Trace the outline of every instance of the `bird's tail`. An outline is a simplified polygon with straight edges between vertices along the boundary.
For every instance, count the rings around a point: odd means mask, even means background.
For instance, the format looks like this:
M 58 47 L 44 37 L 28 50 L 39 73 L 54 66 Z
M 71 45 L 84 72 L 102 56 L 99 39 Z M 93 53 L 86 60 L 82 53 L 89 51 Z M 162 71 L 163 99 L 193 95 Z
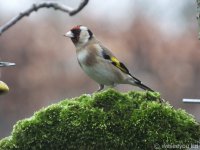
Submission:
M 144 90 L 149 90 L 147 91 L 156 92 L 154 90 L 149 87 L 145 85 L 141 82 L 135 82 L 135 85 L 139 87 Z
M 140 80 L 136 78 L 131 75 L 130 75 L 132 78 L 128 80 L 128 84 L 130 84 L 138 87 L 144 90 L 151 91 L 152 92 L 156 92 L 154 90 L 147 86 L 143 84 Z M 162 103 L 166 101 L 162 98 L 161 98 L 158 100 Z
M 143 84 L 140 80 L 133 76 L 134 75 L 129 74 L 130 76 L 130 77 L 127 81 L 129 82 L 127 83 L 135 86 L 137 86 L 142 89 L 145 90 L 153 92 L 156 92 L 154 90 L 147 86 Z
M 147 86 L 140 82 L 138 84 L 137 81 L 135 85 L 139 87 L 144 90 L 149 90 L 147 91 L 156 92 Z M 166 102 L 165 101 L 161 96 L 159 99 L 160 103 Z
M 156 92 L 154 90 L 149 87 L 145 85 L 138 79 L 130 74 L 131 78 L 130 78 L 126 81 L 128 81 L 128 84 L 130 84 L 134 86 L 136 86 L 144 90 L 151 91 L 152 92 Z M 159 99 L 160 103 L 162 103 L 166 101 L 164 99 L 160 97 Z

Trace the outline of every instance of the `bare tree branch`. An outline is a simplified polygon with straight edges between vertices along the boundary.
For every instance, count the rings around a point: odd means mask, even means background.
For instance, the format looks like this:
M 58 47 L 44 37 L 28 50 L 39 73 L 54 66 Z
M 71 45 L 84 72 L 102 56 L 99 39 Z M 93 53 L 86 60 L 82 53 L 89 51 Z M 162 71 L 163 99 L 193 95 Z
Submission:
M 82 0 L 78 7 L 76 8 L 75 9 L 70 7 L 63 4 L 61 4 L 57 2 L 48 1 L 35 4 L 34 4 L 28 9 L 20 13 L 9 21 L 0 27 L 0 35 L 15 24 L 23 18 L 23 17 L 28 16 L 33 12 L 38 10 L 42 8 L 54 8 L 55 10 L 59 10 L 69 14 L 71 16 L 75 15 L 76 14 L 82 10 L 87 4 L 90 1 L 88 0 Z

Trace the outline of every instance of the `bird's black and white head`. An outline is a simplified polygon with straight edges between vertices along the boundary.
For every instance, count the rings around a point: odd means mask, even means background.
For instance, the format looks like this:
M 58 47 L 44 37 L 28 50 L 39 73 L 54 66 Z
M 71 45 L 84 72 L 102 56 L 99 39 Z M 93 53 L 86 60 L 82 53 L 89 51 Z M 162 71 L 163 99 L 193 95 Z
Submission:
M 72 42 L 76 45 L 84 45 L 93 38 L 93 34 L 87 27 L 80 25 L 73 27 L 72 29 L 65 34 L 65 36 L 71 38 Z

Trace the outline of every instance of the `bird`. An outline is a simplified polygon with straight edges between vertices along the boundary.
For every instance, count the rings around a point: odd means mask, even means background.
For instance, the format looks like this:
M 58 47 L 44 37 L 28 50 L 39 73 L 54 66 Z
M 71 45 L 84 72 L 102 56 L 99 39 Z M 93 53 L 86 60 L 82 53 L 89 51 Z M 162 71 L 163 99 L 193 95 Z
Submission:
M 71 39 L 71 40 L 75 46 L 77 59 L 79 64 L 82 69 L 88 76 L 99 84 L 99 89 L 95 92 L 99 92 L 103 90 L 105 86 L 114 87 L 118 85 L 119 84 L 129 84 L 140 88 L 144 90 L 154 92 L 154 90 L 146 85 L 142 83 L 142 81 L 132 75 L 125 65 L 115 57 L 113 53 L 100 42 L 89 28 L 85 26 L 81 25 L 77 25 L 73 27 L 67 32 L 63 35 L 65 36 Z
M 0 82 L 0 95 L 2 95 L 8 92 L 9 91 L 9 87 L 8 86 L 5 82 L 1 81 Z M 0 67 L 5 67 L 14 66 L 15 64 L 16 63 L 6 62 L 2 62 L 1 60 L 0 65 Z

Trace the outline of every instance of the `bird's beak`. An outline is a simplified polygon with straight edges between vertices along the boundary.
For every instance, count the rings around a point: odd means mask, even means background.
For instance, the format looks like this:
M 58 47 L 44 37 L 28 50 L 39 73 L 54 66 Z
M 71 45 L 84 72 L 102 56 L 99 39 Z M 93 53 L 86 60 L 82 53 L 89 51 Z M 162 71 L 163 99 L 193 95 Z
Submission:
M 15 65 L 15 63 L 5 62 L 0 62 L 0 67 L 4 67 L 13 66 Z
M 75 37 L 74 36 L 74 34 L 70 31 L 68 31 L 64 36 L 71 38 Z

